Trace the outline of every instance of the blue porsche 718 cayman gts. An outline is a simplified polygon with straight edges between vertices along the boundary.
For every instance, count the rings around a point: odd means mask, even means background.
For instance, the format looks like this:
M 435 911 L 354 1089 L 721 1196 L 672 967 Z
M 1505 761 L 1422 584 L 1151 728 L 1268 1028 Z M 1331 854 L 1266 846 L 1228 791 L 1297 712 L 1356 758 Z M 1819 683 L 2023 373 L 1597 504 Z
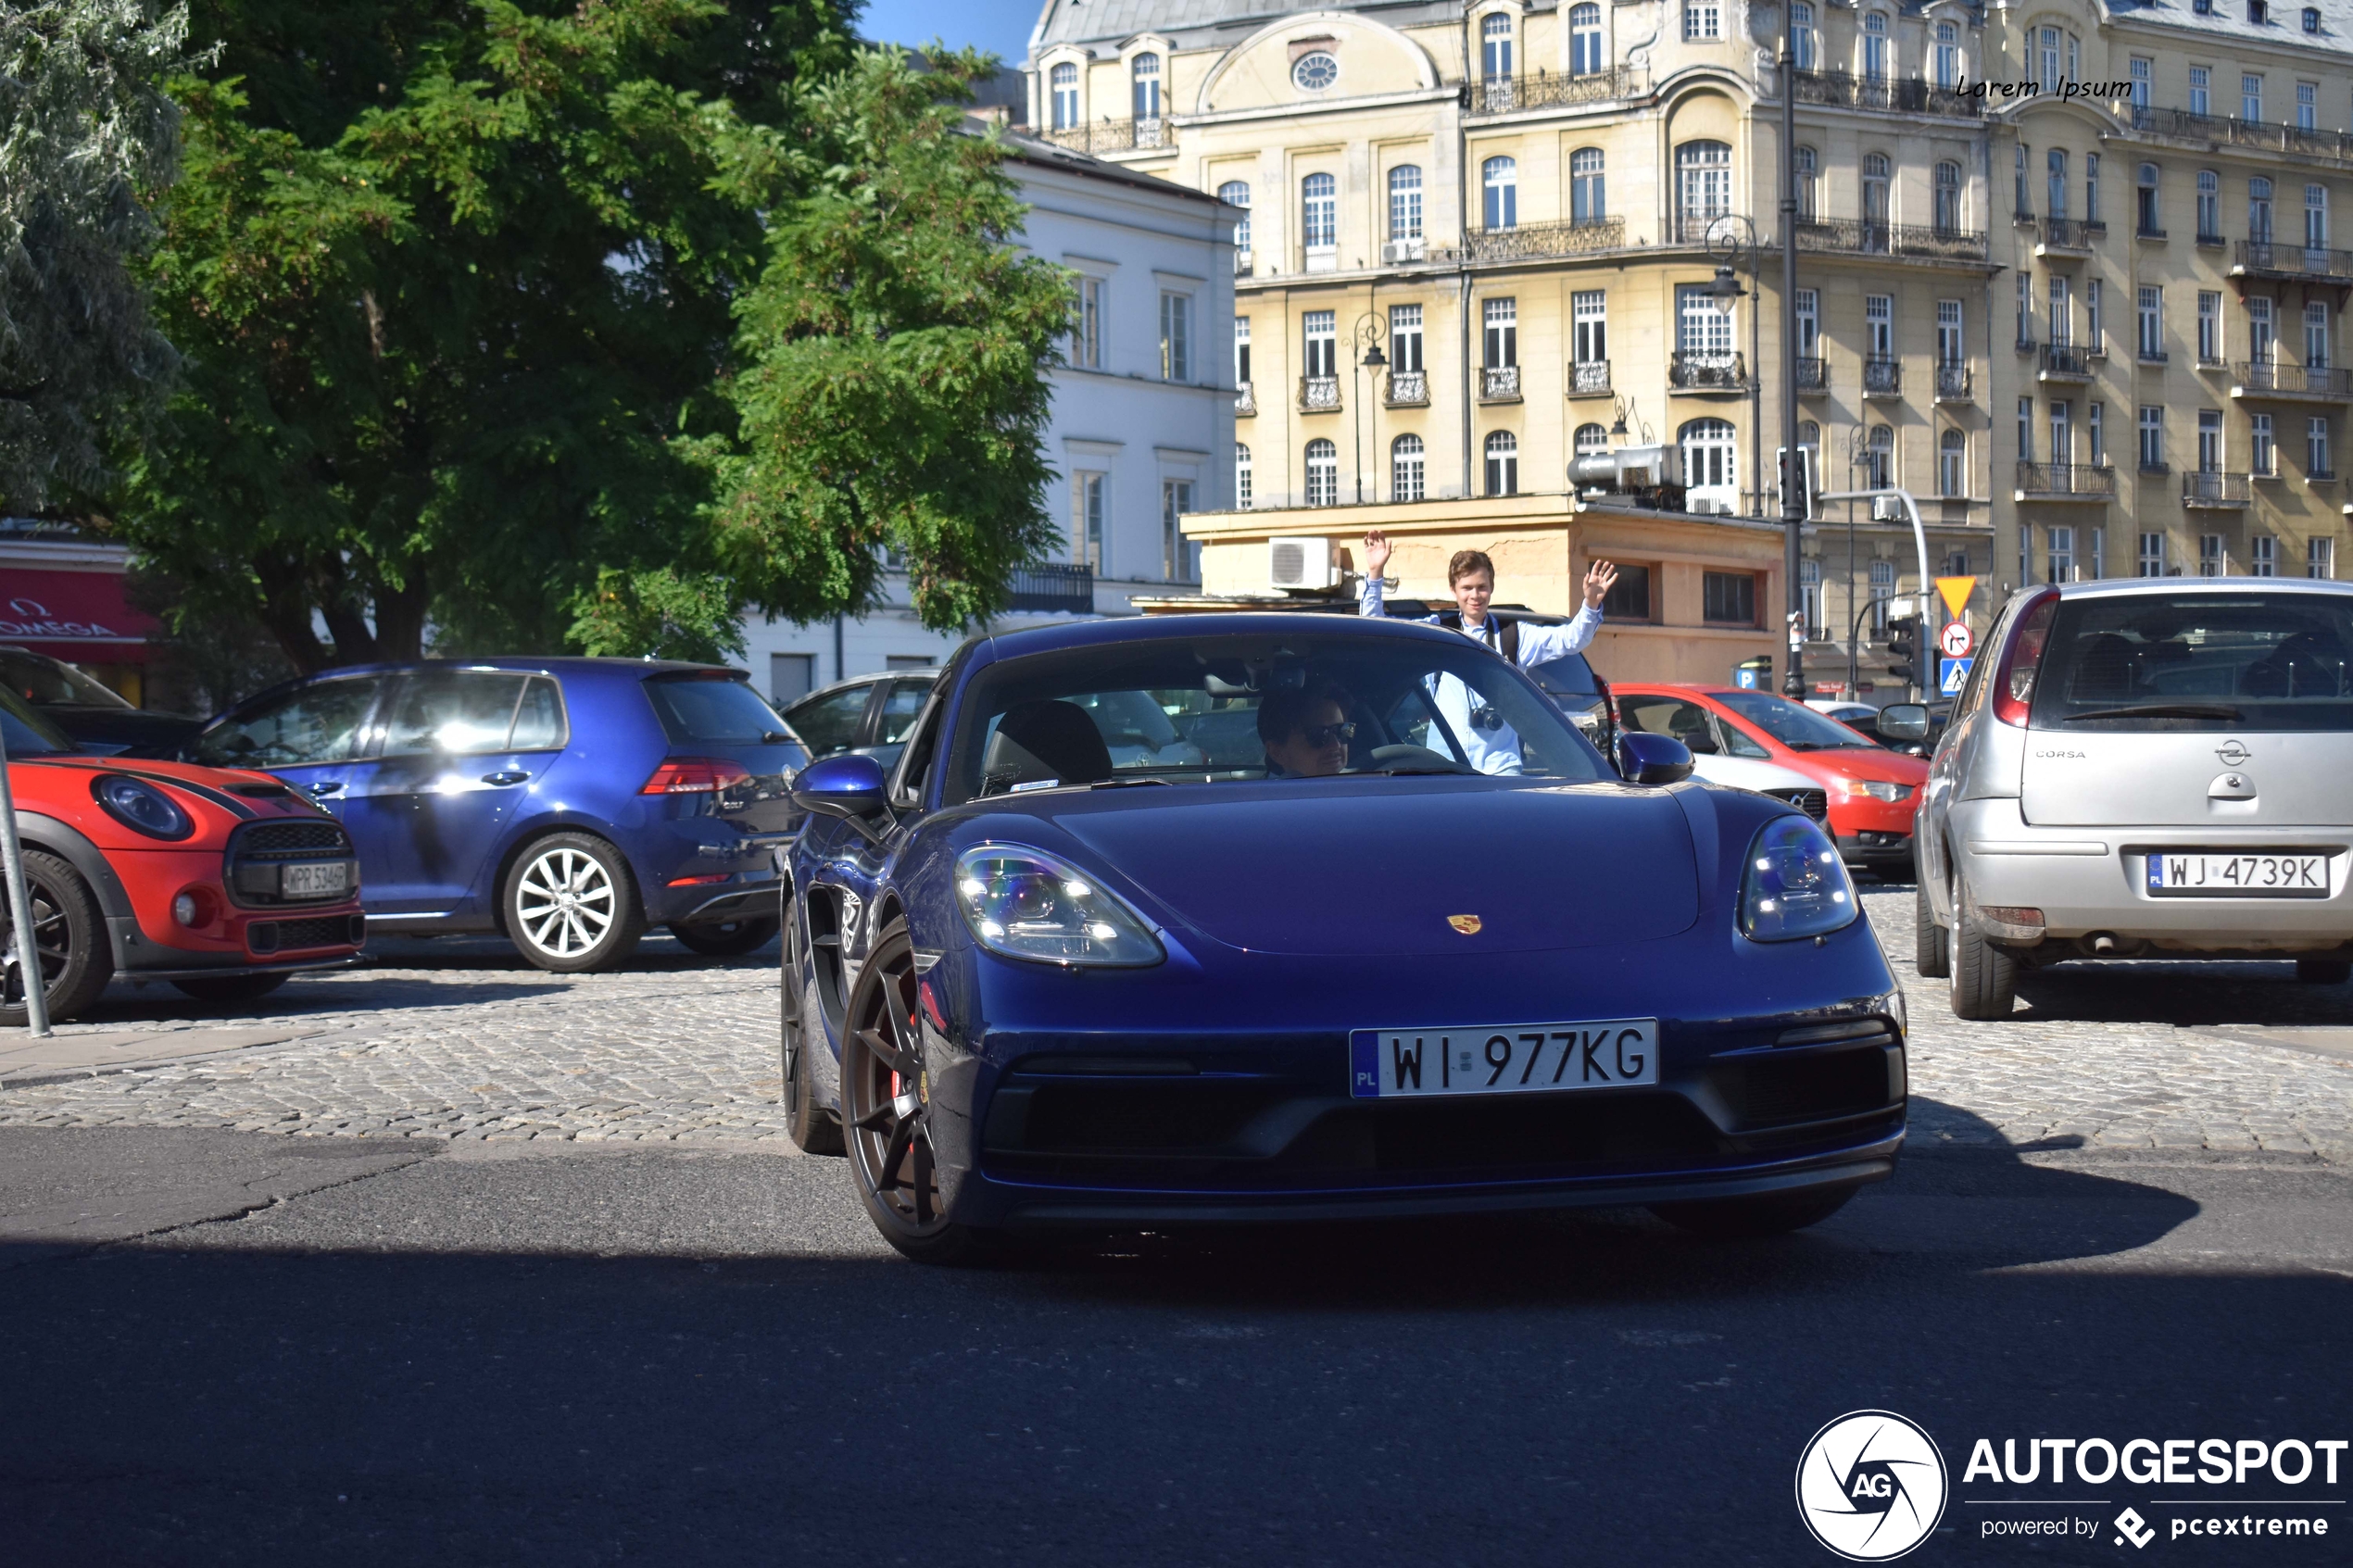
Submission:
M 813 763 L 794 785 L 809 824 L 789 851 L 783 993 L 783 1068 L 794 1136 L 809 1151 L 845 1154 L 856 1193 L 885 1238 L 912 1259 L 956 1262 L 1023 1235 L 1641 1204 L 1699 1232 L 1759 1235 L 1813 1224 L 1894 1168 L 1906 1126 L 1903 1001 L 1834 847 L 1807 818 L 1774 798 L 1689 781 L 1689 753 L 1665 737 L 1626 734 L 1615 769 L 1519 670 L 1453 631 L 1394 621 L 1265 614 L 1118 620 L 975 639 L 954 655 L 890 773 L 860 754 Z

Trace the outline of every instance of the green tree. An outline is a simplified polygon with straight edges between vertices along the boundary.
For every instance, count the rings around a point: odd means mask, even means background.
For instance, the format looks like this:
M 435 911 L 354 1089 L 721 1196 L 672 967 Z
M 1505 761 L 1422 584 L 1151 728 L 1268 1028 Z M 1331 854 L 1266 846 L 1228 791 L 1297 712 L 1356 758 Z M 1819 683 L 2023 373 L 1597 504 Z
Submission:
M 138 0 L 7 0 L 0 7 L 0 507 L 30 512 L 47 510 L 106 483 L 107 432 L 135 422 L 168 389 L 174 366 L 173 351 L 151 322 L 132 266 L 153 241 L 156 226 L 142 198 L 166 182 L 172 172 L 176 111 L 160 86 L 166 74 L 184 66 L 185 6 L 160 9 Z
M 928 56 L 919 66 L 896 50 L 880 50 L 808 94 L 802 125 L 726 125 L 724 183 L 748 207 L 770 213 L 765 267 L 736 305 L 740 370 L 725 384 L 741 426 L 716 462 L 720 547 L 744 595 L 762 611 L 803 621 L 875 605 L 886 550 L 908 562 L 913 605 L 925 626 L 950 631 L 1003 608 L 1013 568 L 1041 557 L 1056 535 L 1042 504 L 1049 470 L 1040 447 L 1051 391 L 1046 376 L 1069 321 L 1070 293 L 1063 271 L 1015 248 L 1024 213 L 997 138 L 972 133 L 959 107 L 990 62 L 975 54 Z

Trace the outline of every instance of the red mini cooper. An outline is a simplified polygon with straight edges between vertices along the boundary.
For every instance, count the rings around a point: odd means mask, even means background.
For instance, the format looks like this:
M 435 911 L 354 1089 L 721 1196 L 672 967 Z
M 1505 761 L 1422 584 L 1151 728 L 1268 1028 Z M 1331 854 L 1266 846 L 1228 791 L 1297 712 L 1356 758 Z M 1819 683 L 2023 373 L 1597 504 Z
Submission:
M 0 727 L 8 755 L 7 775 L 24 850 L 32 929 L 51 1019 L 66 1020 L 91 1007 L 114 974 L 167 981 L 203 1002 L 244 1002 L 267 995 L 295 972 L 350 963 L 365 935 L 354 848 L 339 822 L 266 773 L 74 754 L 69 740 L 11 694 L 0 691 Z M 11 939 L 0 1003 L 0 1026 L 27 1022 L 25 980 Z

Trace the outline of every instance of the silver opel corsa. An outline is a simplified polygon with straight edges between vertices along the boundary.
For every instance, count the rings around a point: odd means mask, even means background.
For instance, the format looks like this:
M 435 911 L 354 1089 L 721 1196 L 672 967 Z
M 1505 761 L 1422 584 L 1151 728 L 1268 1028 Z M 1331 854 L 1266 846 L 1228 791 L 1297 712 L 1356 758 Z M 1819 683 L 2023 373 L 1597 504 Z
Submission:
M 2084 958 L 2293 958 L 2302 981 L 2336 985 L 2353 972 L 2353 583 L 2237 577 L 2130 580 L 2029 588 L 2010 599 L 1988 634 L 1933 760 L 1915 831 L 1919 973 L 1950 979 L 1953 1011 L 1969 1020 L 2008 1016 L 2021 968 Z

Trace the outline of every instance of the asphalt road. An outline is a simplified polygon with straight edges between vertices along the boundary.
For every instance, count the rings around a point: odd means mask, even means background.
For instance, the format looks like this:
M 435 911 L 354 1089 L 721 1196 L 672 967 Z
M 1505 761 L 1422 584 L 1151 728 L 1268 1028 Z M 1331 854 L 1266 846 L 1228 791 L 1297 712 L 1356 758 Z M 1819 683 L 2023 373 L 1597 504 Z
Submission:
M 1799 1449 L 1823 1422 L 1858 1407 L 1902 1411 L 1936 1436 L 1954 1476 L 1944 1530 L 1907 1562 L 2112 1562 L 2145 1553 L 2097 1539 L 1985 1541 L 1980 1496 L 2085 1497 L 2166 1525 L 2169 1490 L 1964 1486 L 1960 1466 L 1976 1437 L 2353 1437 L 2353 1190 L 2342 1168 L 2283 1155 L 1931 1146 L 1818 1231 L 1773 1243 L 1702 1244 L 1637 1214 L 1144 1244 L 988 1273 L 925 1271 L 885 1252 L 854 1208 L 839 1162 L 751 1150 L 488 1145 L 129 1127 L 0 1129 L 0 1563 L 732 1562 L 1208 1564 L 1824 1563 L 1792 1500 Z M 2217 1563 L 2346 1561 L 2353 1508 L 2331 1506 L 2328 1540 L 2156 1541 L 2145 1555 Z M 2353 1463 L 2337 1488 L 2206 1488 L 2240 1497 L 2353 1498 Z

